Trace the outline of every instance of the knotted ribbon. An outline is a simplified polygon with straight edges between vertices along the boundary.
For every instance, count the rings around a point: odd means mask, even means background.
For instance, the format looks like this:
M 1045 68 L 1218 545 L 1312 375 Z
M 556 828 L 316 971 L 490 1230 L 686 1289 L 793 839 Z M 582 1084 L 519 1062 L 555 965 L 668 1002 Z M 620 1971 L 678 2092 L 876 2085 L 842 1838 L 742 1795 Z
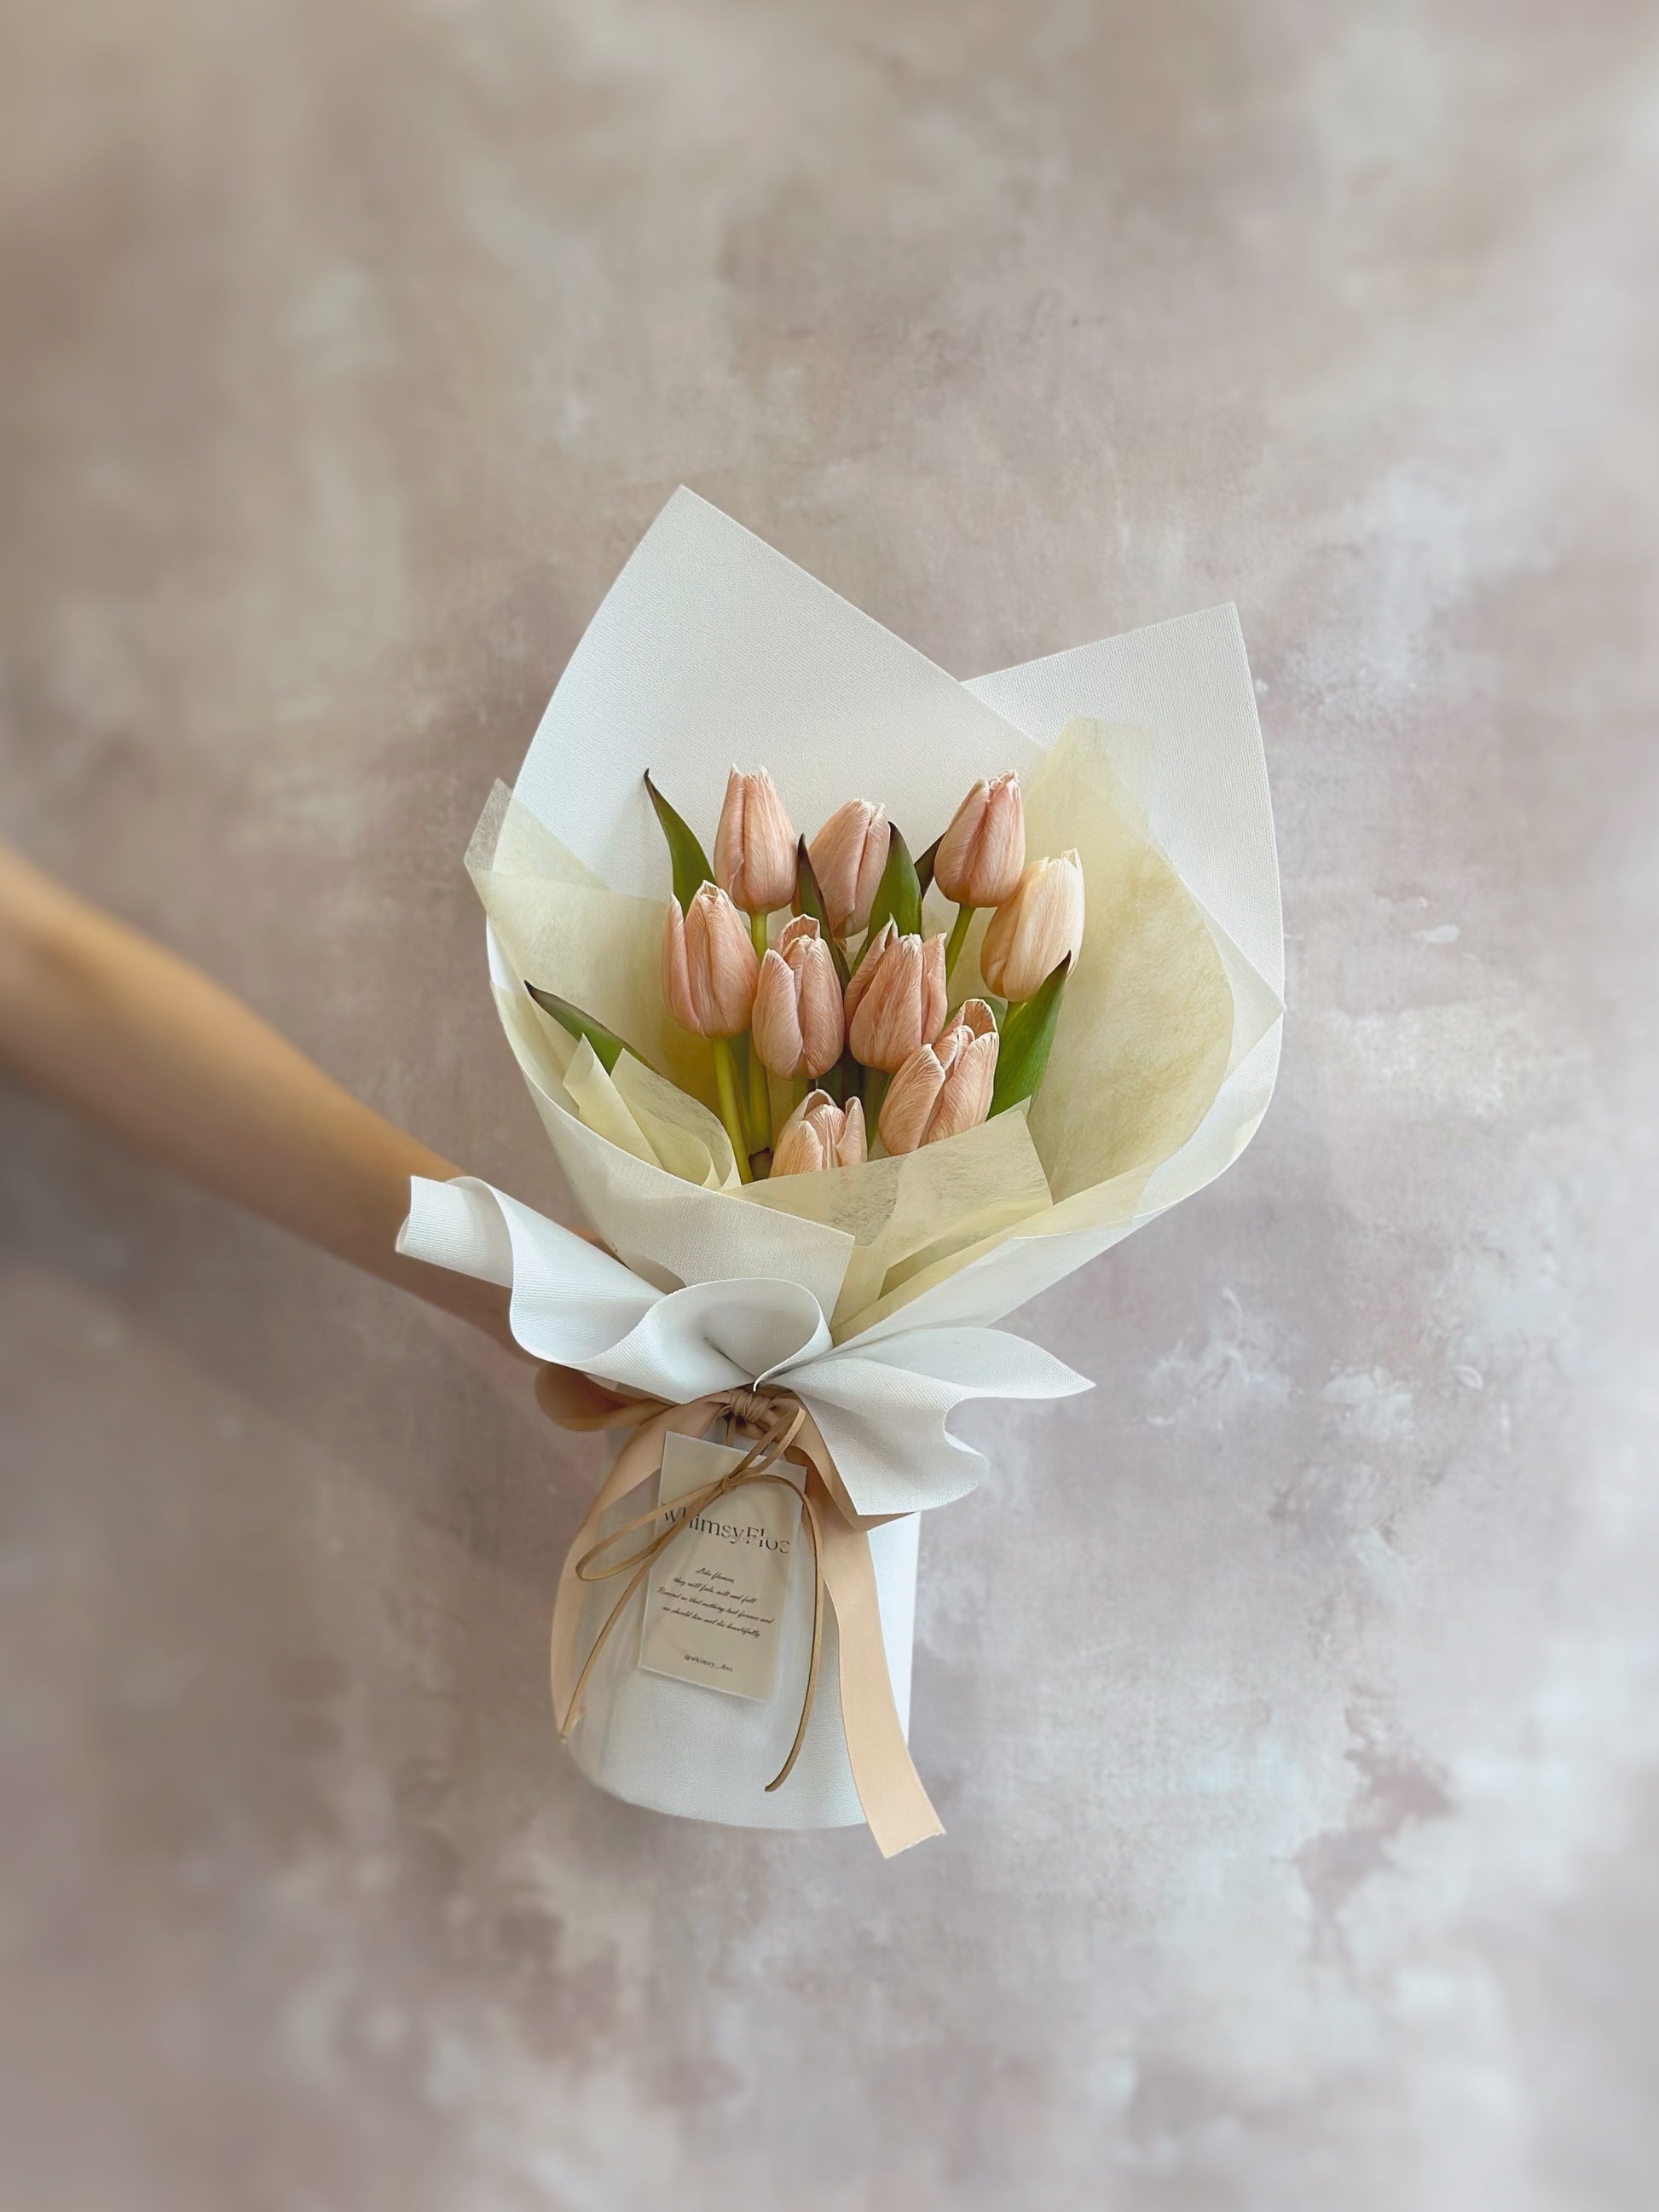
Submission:
M 814 1584 L 811 1648 L 798 1724 L 787 1757 L 767 1789 L 780 1789 L 793 1771 L 805 1740 L 817 1690 L 824 1604 L 834 1608 L 838 1631 L 841 1715 L 849 1765 L 865 1819 L 884 1857 L 944 1831 L 912 1762 L 893 1698 L 867 1531 L 895 1516 L 860 1516 L 854 1511 L 817 1424 L 799 1398 L 787 1389 L 731 1389 L 677 1407 L 657 1400 L 611 1402 L 589 1382 L 555 1368 L 542 1370 L 538 1395 L 552 1419 L 570 1428 L 632 1427 L 632 1433 L 586 1510 L 562 1566 L 554 1608 L 551 1659 L 552 1698 L 560 1734 L 568 1738 L 580 1717 L 584 1694 L 599 1656 L 656 1562 L 711 1503 L 750 1484 L 799 1487 L 778 1466 L 784 1460 L 802 1469 L 801 1514 L 811 1542 Z M 657 1504 L 602 1536 L 599 1525 L 610 1509 L 658 1470 L 667 1435 L 701 1436 L 722 1413 L 754 1442 L 738 1468 L 665 1504 Z M 579 1657 L 583 1587 L 623 1576 L 629 1578 L 585 1655 Z M 667 1524 L 620 1558 L 605 1563 L 613 1547 L 661 1521 Z

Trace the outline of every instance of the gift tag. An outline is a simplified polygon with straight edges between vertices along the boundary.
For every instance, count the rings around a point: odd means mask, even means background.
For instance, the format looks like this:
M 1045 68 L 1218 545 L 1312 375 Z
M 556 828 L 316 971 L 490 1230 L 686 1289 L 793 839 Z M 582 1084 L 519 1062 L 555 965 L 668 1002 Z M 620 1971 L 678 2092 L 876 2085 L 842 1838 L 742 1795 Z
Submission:
M 728 1493 L 696 1516 L 653 1562 L 647 1582 L 639 1660 L 641 1668 L 750 1699 L 769 1700 L 775 1686 L 783 1618 L 799 1514 L 799 1493 L 774 1483 L 754 1483 Z M 665 1439 L 659 1498 L 665 1504 L 728 1473 L 744 1460 L 747 1451 L 672 1432 Z

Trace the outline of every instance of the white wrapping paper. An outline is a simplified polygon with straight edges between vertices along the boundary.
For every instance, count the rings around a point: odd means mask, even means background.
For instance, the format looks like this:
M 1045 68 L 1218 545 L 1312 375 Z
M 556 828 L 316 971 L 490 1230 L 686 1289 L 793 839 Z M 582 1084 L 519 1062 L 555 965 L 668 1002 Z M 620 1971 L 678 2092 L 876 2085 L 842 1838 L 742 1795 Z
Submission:
M 639 546 L 574 653 L 531 746 L 511 801 L 494 801 L 469 858 L 491 916 L 490 976 L 508 1038 L 576 1197 L 615 1260 L 482 1184 L 416 1185 L 400 1249 L 511 1286 L 514 1333 L 527 1350 L 620 1387 L 679 1402 L 735 1383 L 787 1382 L 816 1418 L 857 1511 L 903 1516 L 872 1533 L 888 1662 L 902 1717 L 908 1709 L 918 1513 L 963 1494 L 986 1470 L 945 1427 L 951 1407 L 971 1396 L 1057 1396 L 1089 1386 L 1038 1347 L 990 1325 L 1220 1172 L 1248 1143 L 1270 1099 L 1279 1056 L 1283 967 L 1277 864 L 1253 688 L 1234 611 L 1222 607 L 961 684 L 690 491 L 678 492 Z M 1091 921 L 1046 1083 L 1033 1107 L 901 1163 L 738 1189 L 715 1118 L 625 1058 L 612 1080 L 538 1012 L 520 988 L 524 973 L 586 1006 L 695 1092 L 701 1071 L 640 993 L 641 960 L 653 974 L 667 865 L 641 779 L 651 769 L 689 821 L 713 826 L 732 762 L 769 765 L 808 834 L 848 795 L 881 799 L 918 848 L 940 830 L 972 779 L 1018 767 L 1028 788 L 1033 852 L 1083 842 Z M 572 1743 L 580 1765 L 603 1788 L 659 1810 L 739 1825 L 827 1827 L 860 1820 L 836 1708 L 833 1628 L 804 1754 L 782 1789 L 764 1794 L 794 1729 L 811 1600 L 804 1571 L 791 1588 L 777 1698 L 761 1705 L 640 1670 L 632 1632 L 611 1638 Z M 1165 1007 L 1156 994 L 1172 965 L 1180 989 Z M 1113 1040 L 1128 1036 L 1134 1058 L 1113 1061 Z

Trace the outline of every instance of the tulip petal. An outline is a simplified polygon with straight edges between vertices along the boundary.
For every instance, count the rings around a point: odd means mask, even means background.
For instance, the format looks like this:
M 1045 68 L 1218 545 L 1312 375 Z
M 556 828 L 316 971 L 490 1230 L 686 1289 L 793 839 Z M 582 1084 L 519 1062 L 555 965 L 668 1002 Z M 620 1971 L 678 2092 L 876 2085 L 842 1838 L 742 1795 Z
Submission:
M 881 958 L 897 939 L 896 927 L 890 920 L 871 933 L 858 963 L 844 985 L 844 1012 L 849 1026 L 880 964 Z
M 661 973 L 665 1000 L 674 1019 L 683 1027 L 697 1034 L 702 1034 L 698 1010 L 690 988 L 684 926 L 681 908 L 676 896 L 665 902 L 661 957 Z
M 964 1132 L 986 1120 L 991 1103 L 1000 1042 L 995 1032 L 975 1037 L 958 1029 L 951 1033 L 966 1040 L 948 1073 L 923 1140 L 930 1144 Z
M 764 1066 L 773 1074 L 787 1080 L 802 1071 L 802 1041 L 796 978 L 777 948 L 771 948 L 763 959 L 751 1013 L 751 1044 Z
M 926 1140 L 928 1125 L 946 1081 L 945 1071 L 931 1047 L 923 1044 L 912 1054 L 893 1077 L 879 1114 L 878 1127 L 882 1142 L 890 1154 L 897 1157 L 915 1151 Z
M 815 939 L 799 947 L 796 970 L 799 1026 L 801 1041 L 801 1071 L 815 1078 L 825 1073 L 840 1057 L 844 1041 L 842 994 L 828 946 Z
M 866 1158 L 866 1133 L 862 1100 L 854 1097 L 848 1101 L 844 1113 L 842 1131 L 837 1145 L 836 1164 L 843 1167 L 863 1164 Z

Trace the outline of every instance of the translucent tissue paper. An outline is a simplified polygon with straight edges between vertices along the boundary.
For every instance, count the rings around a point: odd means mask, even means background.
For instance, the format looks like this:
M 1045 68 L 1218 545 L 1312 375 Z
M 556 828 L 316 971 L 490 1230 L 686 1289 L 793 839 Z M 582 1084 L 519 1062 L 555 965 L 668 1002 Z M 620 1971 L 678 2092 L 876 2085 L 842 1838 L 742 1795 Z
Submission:
M 569 660 L 512 791 L 492 794 L 466 858 L 489 918 L 489 975 L 507 1036 L 575 1196 L 633 1287 L 597 1328 L 572 1319 L 593 1299 L 588 1246 L 483 1186 L 417 1187 L 402 1249 L 513 1285 L 514 1328 L 529 1348 L 618 1388 L 678 1404 L 678 1387 L 787 1382 L 821 1431 L 846 1513 L 866 1520 L 888 1673 L 902 1721 L 908 1696 L 917 1510 L 962 1494 L 984 1470 L 944 1427 L 951 1405 L 970 1395 L 1060 1395 L 1082 1381 L 993 1323 L 1220 1172 L 1248 1143 L 1270 1099 L 1279 1056 L 1283 972 L 1278 874 L 1254 690 L 1234 611 L 1219 608 L 961 684 L 693 494 L 678 491 L 635 552 Z M 918 850 L 939 833 L 974 778 L 1019 770 L 1032 854 L 1078 848 L 1086 878 L 1088 927 L 1037 1097 L 958 1138 L 860 1167 L 743 1184 L 715 1107 L 708 1049 L 666 1014 L 658 975 L 667 862 L 642 781 L 649 769 L 689 820 L 713 825 L 732 763 L 769 767 L 795 823 L 809 835 L 847 797 L 878 799 Z M 811 1593 L 803 1560 L 787 1607 L 777 1697 L 757 1705 L 640 1668 L 637 1632 L 612 1635 L 594 1674 L 572 1746 L 591 1778 L 638 1803 L 740 1825 L 829 1826 L 864 1818 L 842 1737 L 831 1622 L 802 1754 L 784 1785 L 767 1794 L 763 1770 L 800 1694 Z M 527 998 L 526 979 L 585 1008 L 630 1046 L 611 1073 Z M 952 980 L 952 1004 L 978 991 L 979 916 Z M 926 927 L 948 927 L 951 909 L 930 893 Z

